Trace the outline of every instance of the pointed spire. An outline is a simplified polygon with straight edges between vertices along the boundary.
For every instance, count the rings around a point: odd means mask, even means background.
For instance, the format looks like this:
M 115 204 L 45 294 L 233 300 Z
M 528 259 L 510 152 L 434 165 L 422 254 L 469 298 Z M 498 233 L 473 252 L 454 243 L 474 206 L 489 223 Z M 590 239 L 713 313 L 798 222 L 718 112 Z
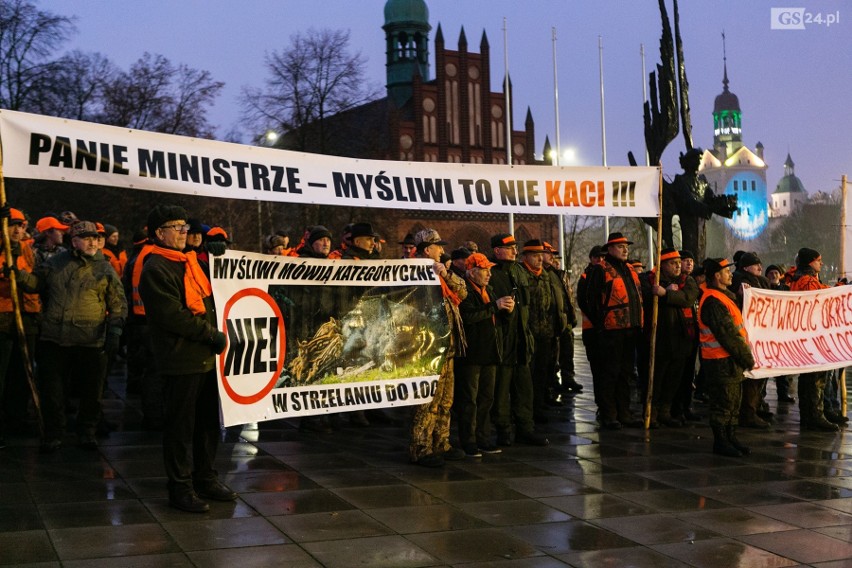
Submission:
M 791 158 L 789 151 L 788 152 L 786 159 L 784 163 L 785 171 L 785 175 L 792 175 L 794 172 L 794 163 Z
M 525 120 L 525 124 L 526 124 L 528 129 L 534 123 L 530 107 L 528 106 Z
M 464 28 L 462 25 L 461 29 L 458 42 L 459 50 L 462 51 L 466 51 L 467 47 L 467 40 Z
M 480 44 L 480 49 L 481 51 L 485 51 L 489 48 L 489 44 L 485 30 L 483 30 L 482 36 Z
M 727 74 L 726 57 L 726 38 L 724 30 L 722 33 L 723 47 L 723 65 L 724 69 L 723 82 L 723 91 L 728 93 L 729 89 L 729 82 Z
M 436 45 L 443 45 L 444 41 L 443 33 L 442 31 L 441 24 L 439 23 L 436 31 L 435 40 Z

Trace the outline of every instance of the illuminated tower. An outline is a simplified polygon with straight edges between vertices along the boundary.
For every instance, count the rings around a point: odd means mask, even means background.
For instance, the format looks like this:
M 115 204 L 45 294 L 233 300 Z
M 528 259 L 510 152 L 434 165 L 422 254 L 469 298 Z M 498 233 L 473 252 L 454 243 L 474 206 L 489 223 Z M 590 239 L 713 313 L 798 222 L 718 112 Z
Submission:
M 757 237 L 767 227 L 769 216 L 766 176 L 767 165 L 763 160 L 763 146 L 759 141 L 753 151 L 742 143 L 742 114 L 738 97 L 729 90 L 729 83 L 723 32 L 723 92 L 716 97 L 713 110 L 714 130 L 714 151 L 705 151 L 699 170 L 707 179 L 716 194 L 737 195 L 739 211 L 730 219 L 726 219 L 725 223 L 739 239 L 748 240 Z
M 723 92 L 715 98 L 713 114 L 714 126 L 714 152 L 717 158 L 724 161 L 726 157 L 733 155 L 742 145 L 742 136 L 741 113 L 738 97 L 729 90 L 729 83 L 723 32 Z

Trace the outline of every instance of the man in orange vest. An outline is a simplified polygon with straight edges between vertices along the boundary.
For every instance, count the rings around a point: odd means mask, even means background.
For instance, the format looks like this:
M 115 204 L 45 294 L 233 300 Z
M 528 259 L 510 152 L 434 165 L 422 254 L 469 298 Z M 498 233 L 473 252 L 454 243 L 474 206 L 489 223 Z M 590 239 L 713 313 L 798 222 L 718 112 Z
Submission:
M 754 368 L 754 362 L 741 313 L 735 302 L 737 298 L 728 289 L 732 282 L 731 262 L 723 258 L 712 258 L 704 261 L 704 269 L 707 279 L 707 287 L 700 299 L 698 314 L 701 366 L 704 370 L 710 409 L 710 423 L 714 436 L 713 452 L 724 456 L 739 457 L 750 453 L 748 448 L 739 443 L 736 437 L 736 426 L 738 422 L 742 393 L 742 383 L 745 379 L 744 371 Z
M 804 373 L 799 375 L 798 386 L 800 417 L 800 426 L 801 430 L 837 431 L 841 428 L 826 416 L 824 409 L 824 391 L 828 378 L 828 372 L 823 371 L 811 373 Z M 815 250 L 807 248 L 798 250 L 796 268 L 789 278 L 790 291 L 800 291 L 817 290 L 830 287 L 820 282 L 819 276 L 822 266 L 821 254 Z M 844 423 L 841 416 L 833 416 L 840 424 Z
M 4 446 L 4 430 L 24 432 L 26 427 L 27 411 L 30 396 L 15 317 L 10 278 L 13 271 L 25 270 L 33 271 L 35 263 L 35 255 L 29 244 L 24 240 L 27 224 L 24 214 L 19 209 L 9 208 L 8 233 L 14 268 L 7 269 L 5 255 L 0 252 L 0 264 L 3 268 L 3 275 L 0 275 L 0 449 Z M 38 329 L 37 317 L 41 309 L 41 302 L 38 294 L 24 292 L 18 287 L 18 293 L 28 352 L 31 362 L 34 353 L 36 336 Z
M 656 275 L 655 269 L 641 275 L 643 297 L 646 309 L 652 308 L 654 296 L 658 297 L 658 314 L 656 330 L 655 359 L 651 414 L 651 424 L 678 427 L 683 425 L 681 418 L 672 414 L 671 409 L 681 381 L 684 367 L 692 350 L 692 341 L 688 331 L 693 322 L 685 316 L 685 310 L 691 309 L 699 294 L 698 286 L 692 278 L 686 278 L 681 286 L 681 272 L 682 260 L 679 252 L 673 248 L 664 248 L 660 255 L 660 283 L 655 285 Z M 640 352 L 640 364 L 647 364 L 650 351 L 651 323 L 647 321 Z
M 606 256 L 603 263 L 593 266 L 588 274 L 585 289 L 586 300 L 584 312 L 592 323 L 596 335 L 595 348 L 600 358 L 600 378 L 595 386 L 601 388 L 595 394 L 599 409 L 599 419 L 604 429 L 617 430 L 624 426 L 638 427 L 643 425 L 643 421 L 635 418 L 630 409 L 630 389 L 629 382 L 633 375 L 635 363 L 636 342 L 643 323 L 643 313 L 639 279 L 633 267 L 627 263 L 630 241 L 620 232 L 610 233 L 606 246 Z

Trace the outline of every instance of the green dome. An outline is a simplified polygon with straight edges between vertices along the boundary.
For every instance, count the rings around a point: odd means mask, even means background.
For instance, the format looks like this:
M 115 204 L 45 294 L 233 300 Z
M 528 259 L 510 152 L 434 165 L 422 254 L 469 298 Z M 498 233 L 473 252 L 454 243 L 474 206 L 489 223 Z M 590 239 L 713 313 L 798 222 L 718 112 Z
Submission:
M 781 178 L 776 187 L 774 193 L 804 193 L 805 191 L 804 187 L 801 181 L 797 176 L 790 174 Z
M 385 24 L 419 22 L 428 24 L 429 18 L 428 8 L 424 0 L 388 0 L 384 8 Z

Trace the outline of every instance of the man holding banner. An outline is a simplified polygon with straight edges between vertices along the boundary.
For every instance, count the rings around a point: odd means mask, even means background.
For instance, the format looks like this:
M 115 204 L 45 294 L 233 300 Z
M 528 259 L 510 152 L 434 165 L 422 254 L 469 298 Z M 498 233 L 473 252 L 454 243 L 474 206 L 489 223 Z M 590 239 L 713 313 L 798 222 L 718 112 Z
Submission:
M 154 208 L 148 216 L 147 225 L 154 247 L 145 262 L 140 281 L 140 292 L 152 338 L 154 351 L 165 388 L 165 414 L 163 444 L 165 467 L 168 479 L 169 501 L 172 506 L 186 512 L 205 513 L 210 507 L 200 497 L 223 501 L 234 501 L 237 495 L 219 481 L 213 465 L 219 440 L 219 405 L 216 373 L 214 369 L 215 356 L 226 348 L 226 336 L 217 329 L 215 310 L 210 283 L 200 266 L 193 251 L 183 253 L 189 228 L 186 211 L 182 207 L 161 205 Z
M 731 262 L 723 258 L 705 259 L 703 266 L 707 279 L 707 287 L 700 300 L 698 314 L 701 364 L 705 374 L 706 388 L 710 398 L 710 423 L 714 436 L 713 452 L 727 457 L 741 457 L 750 453 L 748 448 L 740 444 L 736 437 L 736 426 L 738 422 L 744 376 L 744 371 L 752 369 L 755 363 L 748 341 L 742 314 L 735 302 L 735 296 L 728 289 L 732 282 Z
M 799 374 L 798 386 L 800 417 L 800 426 L 801 430 L 839 431 L 839 426 L 828 419 L 824 413 L 823 395 L 828 376 L 828 371 Z M 791 276 L 789 285 L 791 291 L 803 291 L 824 289 L 830 287 L 821 283 L 819 279 L 819 273 L 822 267 L 822 257 L 818 251 L 807 248 L 801 248 L 797 255 L 797 267 Z
M 440 280 L 443 294 L 443 303 L 451 328 L 450 347 L 445 355 L 437 386 L 431 402 L 421 405 L 415 413 L 412 426 L 410 449 L 411 462 L 427 467 L 441 467 L 446 459 L 463 459 L 466 455 L 464 451 L 458 448 L 452 448 L 449 441 L 450 429 L 450 413 L 453 401 L 454 389 L 454 358 L 465 354 L 466 344 L 459 306 L 467 296 L 467 288 L 464 281 L 451 273 L 440 261 L 444 246 L 449 243 L 443 240 L 435 229 L 424 229 L 415 235 L 418 257 L 434 260 L 433 270 Z

